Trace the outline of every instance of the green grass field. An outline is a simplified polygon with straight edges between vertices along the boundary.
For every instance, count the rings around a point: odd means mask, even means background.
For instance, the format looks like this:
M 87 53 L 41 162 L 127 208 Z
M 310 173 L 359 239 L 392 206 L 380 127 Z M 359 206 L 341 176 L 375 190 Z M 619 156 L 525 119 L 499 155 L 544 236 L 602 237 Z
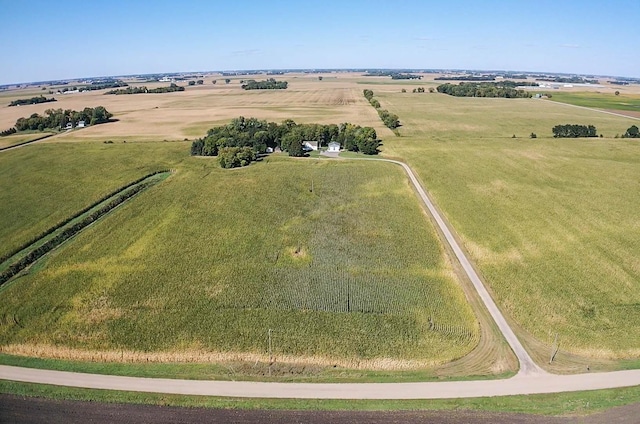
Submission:
M 169 353 L 207 361 L 214 354 L 267 358 L 267 329 L 273 329 L 272 350 L 279 360 L 302 357 L 312 363 L 388 368 L 422 367 L 450 361 L 468 353 L 478 343 L 478 326 L 430 225 L 400 169 L 390 164 L 269 158 L 243 170 L 221 170 L 215 159 L 183 158 L 175 147 L 188 151 L 186 144 L 157 143 L 106 145 L 84 144 L 39 146 L 39 156 L 55 148 L 59 155 L 49 155 L 51 171 L 76 176 L 100 175 L 87 191 L 71 190 L 68 199 L 84 204 L 93 199 L 101 187 L 117 187 L 122 182 L 106 175 L 131 176 L 131 172 L 147 172 L 153 164 L 169 165 L 180 162 L 175 176 L 141 194 L 51 254 L 44 265 L 2 289 L 0 340 L 3 350 L 24 349 L 57 355 L 66 348 L 72 358 L 77 351 L 114 352 L 143 360 L 146 355 Z M 118 167 L 101 176 L 97 170 L 106 157 L 123 159 Z M 9 163 L 25 163 L 25 157 L 1 157 Z M 64 178 L 49 184 L 65 189 Z M 35 167 L 35 149 L 29 163 Z M 20 198 L 16 189 L 11 201 Z
M 159 143 L 155 144 L 51 143 L 46 142 L 0 153 L 0 215 L 2 223 L 0 227 L 0 256 L 2 256 L 115 189 L 150 172 L 160 169 L 171 168 L 188 156 L 188 145 L 184 143 Z
M 550 100 L 580 106 L 600 109 L 604 109 L 630 111 L 640 112 L 640 95 L 624 94 L 617 95 L 605 93 L 583 92 L 553 92 Z
M 638 178 L 640 170 L 640 142 L 612 138 L 614 134 L 623 132 L 632 124 L 632 120 L 535 100 L 456 98 L 443 95 L 375 92 L 383 106 L 398 114 L 404 126 L 400 128 L 401 138 L 385 140 L 384 154 L 405 159 L 416 171 L 459 235 L 503 309 L 521 327 L 547 346 L 541 356 L 546 356 L 557 332 L 561 350 L 598 358 L 637 358 L 640 354 L 639 338 L 630 336 L 640 328 L 640 235 L 637 217 L 640 201 Z M 554 125 L 567 122 L 593 124 L 608 138 L 584 139 L 553 139 L 550 131 Z M 538 139 L 528 139 L 530 132 L 537 133 Z

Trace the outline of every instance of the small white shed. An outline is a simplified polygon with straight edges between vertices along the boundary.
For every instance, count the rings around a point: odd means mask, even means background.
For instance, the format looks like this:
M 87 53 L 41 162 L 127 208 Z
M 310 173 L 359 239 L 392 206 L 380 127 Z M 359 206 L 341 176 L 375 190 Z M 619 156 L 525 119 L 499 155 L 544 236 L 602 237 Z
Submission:
M 339 152 L 341 147 L 340 143 L 336 142 L 330 142 L 329 144 L 328 142 L 328 147 L 327 151 L 330 152 Z
M 303 149 L 307 151 L 313 151 L 318 150 L 319 143 L 316 141 L 303 141 Z

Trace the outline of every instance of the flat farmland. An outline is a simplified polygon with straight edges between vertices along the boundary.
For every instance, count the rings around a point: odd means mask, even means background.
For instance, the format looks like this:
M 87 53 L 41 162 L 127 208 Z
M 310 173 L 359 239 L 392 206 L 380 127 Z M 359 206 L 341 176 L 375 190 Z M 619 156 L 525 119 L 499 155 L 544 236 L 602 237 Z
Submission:
M 10 128 L 19 117 L 27 117 L 33 113 L 41 113 L 50 108 L 80 110 L 86 107 L 104 106 L 119 121 L 71 132 L 66 140 L 120 140 L 133 139 L 141 141 L 194 139 L 203 136 L 210 127 L 225 123 L 237 116 L 255 117 L 279 122 L 283 120 L 293 118 L 298 122 L 336 123 L 351 122 L 364 126 L 372 126 L 383 135 L 393 135 L 390 131 L 382 125 L 375 111 L 362 96 L 362 90 L 347 73 L 320 82 L 316 76 L 298 75 L 276 76 L 276 79 L 289 81 L 289 88 L 285 90 L 241 90 L 241 78 L 235 77 L 226 85 L 223 77 L 207 77 L 202 85 L 190 86 L 183 92 L 157 94 L 105 95 L 106 90 L 52 96 L 59 101 L 50 103 L 17 107 L 8 107 L 9 101 L 33 95 L 25 89 L 2 94 L 1 98 L 7 105 L 0 106 L 0 128 Z M 170 83 L 149 83 L 128 81 L 131 86 L 146 86 L 150 88 L 166 86 Z M 253 78 L 258 80 L 268 78 L 263 75 L 242 77 L 246 79 Z M 180 81 L 179 85 L 187 85 L 187 81 Z M 217 84 L 212 84 L 213 79 L 217 79 Z
M 130 143 L 106 144 L 93 142 L 79 143 L 50 143 L 45 141 L 20 148 L 0 153 L 0 251 L 1 257 L 100 198 L 122 186 L 153 171 L 174 167 L 184 158 L 188 157 L 188 145 L 184 143 L 172 143 L 142 144 Z
M 636 140 L 612 138 L 634 124 L 633 120 L 565 106 L 542 100 L 458 98 L 437 94 L 413 94 L 373 89 L 375 94 L 385 108 L 399 115 L 404 126 L 400 128 L 401 137 L 386 139 L 383 153 L 405 159 L 417 172 L 457 232 L 476 263 L 502 309 L 546 347 L 540 358 L 547 361 L 556 333 L 561 350 L 592 358 L 639 358 L 640 341 L 635 335 L 640 327 L 640 234 L 637 217 L 640 201 L 640 143 Z M 552 126 L 566 123 L 594 124 L 604 137 L 588 139 L 554 139 L 551 134 Z M 527 137 L 533 132 L 537 134 L 536 140 Z
M 45 265 L 2 289 L 1 317 L 15 317 L 20 326 L 5 319 L 0 327 L 1 351 L 57 356 L 64 350 L 68 358 L 81 357 L 86 351 L 115 352 L 130 359 L 165 353 L 202 360 L 232 358 L 268 360 L 267 330 L 272 329 L 272 352 L 279 359 L 330 365 L 391 369 L 433 366 L 464 356 L 476 346 L 479 336 L 478 325 L 431 226 L 400 168 L 385 163 L 296 160 L 273 157 L 244 169 L 229 171 L 220 169 L 215 159 L 189 158 L 181 163 L 176 174 L 92 226 L 50 256 Z

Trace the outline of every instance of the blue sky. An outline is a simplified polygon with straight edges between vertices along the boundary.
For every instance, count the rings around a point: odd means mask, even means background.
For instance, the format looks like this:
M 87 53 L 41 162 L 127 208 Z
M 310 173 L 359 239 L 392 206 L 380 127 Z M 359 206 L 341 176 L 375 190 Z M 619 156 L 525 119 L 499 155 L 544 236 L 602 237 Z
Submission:
M 0 45 L 4 54 L 0 66 L 0 84 L 83 77 L 141 73 L 245 69 L 306 68 L 402 68 L 489 69 L 558 72 L 640 77 L 640 0 L 581 1 L 571 0 L 540 1 L 396 0 L 249 1 L 245 0 L 211 1 L 64 1 L 60 2 L 0 0 Z

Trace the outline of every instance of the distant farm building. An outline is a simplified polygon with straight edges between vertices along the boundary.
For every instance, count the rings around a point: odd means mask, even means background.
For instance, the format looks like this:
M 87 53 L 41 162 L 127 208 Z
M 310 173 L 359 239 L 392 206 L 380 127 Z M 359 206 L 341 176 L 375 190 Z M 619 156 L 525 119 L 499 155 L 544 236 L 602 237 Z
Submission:
M 314 151 L 318 150 L 319 146 L 319 143 L 316 141 L 303 141 L 303 149 L 307 151 Z
M 78 121 L 77 126 L 77 128 L 84 128 L 85 126 L 85 121 L 81 120 L 82 121 Z
M 336 142 L 331 142 L 328 144 L 328 148 L 327 151 L 330 152 L 339 152 L 341 147 L 340 143 Z

